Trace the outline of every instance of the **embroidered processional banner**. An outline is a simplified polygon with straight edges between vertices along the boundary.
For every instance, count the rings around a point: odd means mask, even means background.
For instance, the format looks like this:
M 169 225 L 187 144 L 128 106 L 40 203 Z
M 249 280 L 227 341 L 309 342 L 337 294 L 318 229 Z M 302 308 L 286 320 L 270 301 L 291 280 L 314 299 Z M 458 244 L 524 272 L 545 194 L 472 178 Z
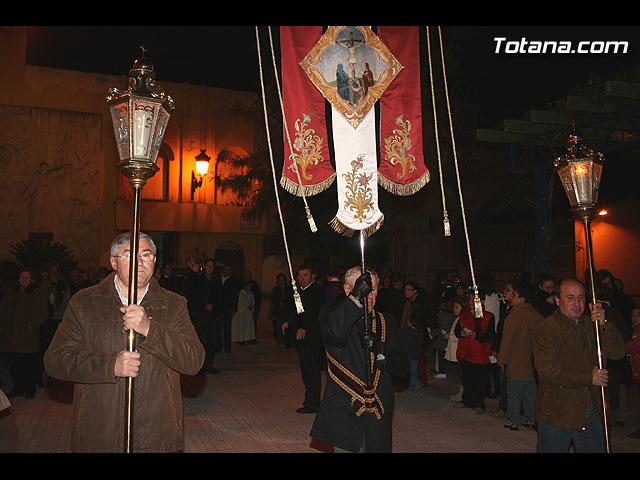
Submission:
M 330 224 L 339 233 L 350 236 L 356 231 L 363 231 L 367 236 L 377 231 L 385 218 L 378 205 L 378 183 L 394 194 L 407 195 L 420 189 L 429 179 L 422 152 L 422 136 L 418 33 L 417 27 L 379 27 L 384 34 L 385 42 L 367 26 L 329 26 L 317 39 L 319 27 L 281 27 L 283 83 L 295 87 L 283 96 L 285 102 L 294 102 L 285 109 L 288 120 L 290 112 L 316 112 L 315 116 L 299 115 L 307 129 L 303 132 L 295 127 L 297 146 L 286 156 L 282 184 L 289 185 L 288 191 L 300 194 L 313 194 L 327 188 L 334 179 L 329 174 L 330 162 L 325 149 L 327 132 L 320 124 L 330 122 L 338 196 L 338 211 Z M 296 181 L 289 170 L 297 165 L 313 178 Z M 331 105 L 329 119 L 320 114 L 320 103 Z M 399 51 L 408 70 L 388 46 L 387 40 Z M 298 63 L 298 57 L 306 48 L 307 52 Z M 302 133 L 306 134 L 310 142 L 302 141 Z M 379 120 L 375 105 L 380 101 Z M 378 129 L 382 138 L 378 142 Z

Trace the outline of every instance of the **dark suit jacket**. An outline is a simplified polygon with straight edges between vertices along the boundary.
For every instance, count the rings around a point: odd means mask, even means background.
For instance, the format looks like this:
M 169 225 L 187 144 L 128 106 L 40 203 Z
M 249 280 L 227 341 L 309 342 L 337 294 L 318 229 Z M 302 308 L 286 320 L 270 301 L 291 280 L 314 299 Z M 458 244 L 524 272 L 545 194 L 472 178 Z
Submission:
M 318 332 L 318 316 L 321 309 L 325 304 L 326 299 L 323 288 L 316 282 L 312 282 L 305 290 L 299 289 L 298 291 L 301 297 L 304 309 L 304 313 L 297 314 L 293 326 L 296 330 L 301 328 L 309 332 Z

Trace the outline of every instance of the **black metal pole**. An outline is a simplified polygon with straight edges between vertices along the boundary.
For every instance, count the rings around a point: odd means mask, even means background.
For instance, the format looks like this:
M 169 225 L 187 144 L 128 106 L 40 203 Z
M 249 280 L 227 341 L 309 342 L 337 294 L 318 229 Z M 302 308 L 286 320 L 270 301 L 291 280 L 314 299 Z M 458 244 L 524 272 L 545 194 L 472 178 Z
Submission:
M 364 274 L 366 273 L 365 261 L 365 238 L 364 231 L 360 230 L 360 235 L 361 259 L 361 273 Z M 368 308 L 368 294 L 362 300 L 364 311 L 364 321 L 365 335 L 369 333 L 370 329 L 369 315 Z M 370 349 L 367 348 L 365 352 L 365 363 L 367 374 L 367 387 L 370 387 L 372 383 L 370 364 L 370 358 L 371 354 Z

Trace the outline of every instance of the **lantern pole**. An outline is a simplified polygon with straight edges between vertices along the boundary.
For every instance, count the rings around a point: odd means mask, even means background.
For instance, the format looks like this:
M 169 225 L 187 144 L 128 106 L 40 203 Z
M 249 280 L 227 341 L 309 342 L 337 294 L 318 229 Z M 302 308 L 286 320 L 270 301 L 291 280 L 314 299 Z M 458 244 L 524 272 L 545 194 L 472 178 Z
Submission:
M 155 72 L 151 63 L 145 56 L 146 50 L 142 47 L 142 56 L 136 60 L 129 74 L 128 91 L 123 91 L 113 88 L 108 91 L 106 99 L 110 107 L 120 159 L 117 165 L 122 175 L 128 178 L 133 191 L 133 203 L 132 224 L 130 241 L 128 305 L 137 304 L 138 255 L 139 249 L 141 192 L 148 178 L 152 177 L 159 169 L 156 164 L 157 158 L 171 112 L 174 108 L 173 100 L 155 82 Z M 125 399 L 123 453 L 131 453 L 133 449 L 133 441 L 134 381 L 133 377 L 127 377 L 125 384 Z M 126 352 L 136 352 L 136 332 L 130 328 L 126 333 Z
M 582 221 L 585 233 L 585 241 L 589 274 L 590 292 L 591 300 L 594 305 L 597 303 L 597 299 L 595 287 L 595 280 L 594 265 L 592 243 L 590 228 L 590 221 L 592 208 L 578 208 L 574 210 L 574 215 Z M 601 385 L 600 390 L 603 409 L 603 419 L 605 439 L 607 453 L 611 452 L 608 410 L 608 403 L 607 401 L 605 387 Z M 600 326 L 599 321 L 594 322 L 595 328 L 596 342 L 598 358 L 598 369 L 604 369 L 602 349 L 601 345 Z
M 363 275 L 366 273 L 365 258 L 365 235 L 364 230 L 360 230 L 360 238 L 361 260 L 361 272 Z M 362 301 L 363 306 L 364 310 L 364 323 L 365 335 L 370 332 L 370 326 L 368 306 L 368 295 L 365 295 Z M 371 371 L 369 367 L 370 357 L 370 349 L 367 348 L 365 351 L 365 366 L 367 373 L 367 388 L 370 388 L 372 384 Z
M 582 222 L 584 229 L 589 277 L 589 292 L 592 304 L 596 304 L 598 300 L 596 295 L 594 265 L 592 242 L 590 227 L 590 222 L 593 209 L 597 201 L 601 177 L 601 170 L 604 157 L 601 153 L 595 152 L 583 145 L 581 135 L 574 130 L 569 136 L 567 154 L 556 159 L 554 164 L 570 203 L 571 211 L 575 218 Z M 604 433 L 607 454 L 611 451 L 607 400 L 605 386 L 600 387 L 603 412 Z M 594 322 L 599 370 L 604 368 L 599 321 Z

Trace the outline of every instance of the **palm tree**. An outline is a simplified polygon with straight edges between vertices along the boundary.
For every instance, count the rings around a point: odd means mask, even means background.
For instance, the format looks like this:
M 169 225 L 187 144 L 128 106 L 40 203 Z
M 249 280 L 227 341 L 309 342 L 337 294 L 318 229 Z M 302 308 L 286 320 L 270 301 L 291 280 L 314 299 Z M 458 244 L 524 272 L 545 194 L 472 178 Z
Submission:
M 74 255 L 68 247 L 58 242 L 53 242 L 52 237 L 35 235 L 9 246 L 9 252 L 16 258 L 17 262 L 5 261 L 3 270 L 15 273 L 21 268 L 27 267 L 39 272 L 51 263 L 58 263 L 60 272 L 64 275 L 77 266 L 77 262 L 74 258 Z

